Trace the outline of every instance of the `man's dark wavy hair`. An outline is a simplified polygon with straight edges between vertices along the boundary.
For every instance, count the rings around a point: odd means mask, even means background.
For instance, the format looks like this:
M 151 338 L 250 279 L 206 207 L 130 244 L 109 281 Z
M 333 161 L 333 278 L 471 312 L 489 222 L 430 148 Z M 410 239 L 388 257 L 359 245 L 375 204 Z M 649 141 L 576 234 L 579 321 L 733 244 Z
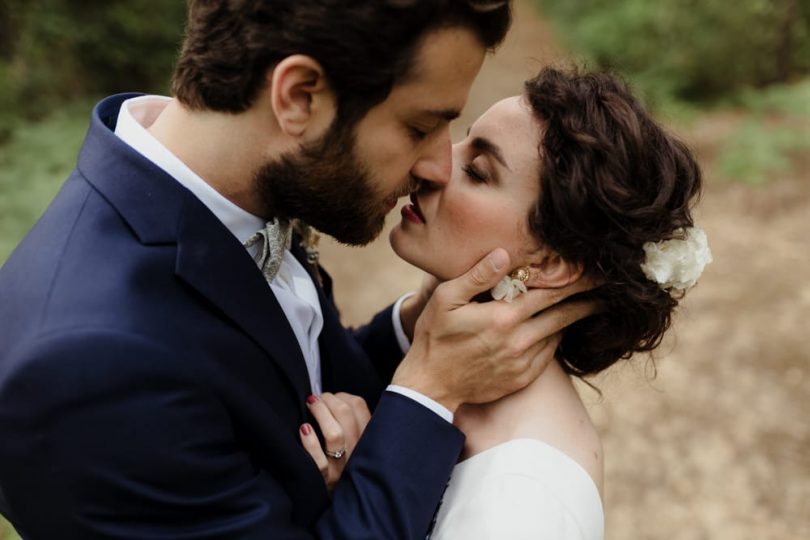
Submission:
M 186 35 L 173 78 L 172 90 L 176 97 L 188 108 L 238 113 L 248 109 L 256 98 L 264 82 L 267 71 L 284 58 L 296 54 L 309 55 L 321 64 L 337 97 L 339 121 L 350 124 L 360 119 L 370 108 L 386 99 L 394 85 L 409 75 L 419 45 L 432 30 L 449 27 L 462 27 L 471 30 L 487 49 L 493 49 L 502 41 L 511 23 L 511 1 L 465 0 L 189 0 Z
M 605 283 L 589 296 L 603 300 L 607 311 L 572 325 L 565 333 L 557 354 L 566 372 L 579 376 L 593 374 L 634 353 L 651 351 L 659 345 L 682 294 L 661 289 L 658 284 L 647 279 L 641 269 L 644 243 L 672 239 L 680 228 L 693 226 L 691 210 L 701 191 L 701 172 L 689 148 L 657 124 L 630 92 L 626 84 L 614 75 L 547 68 L 525 83 L 525 96 L 543 129 L 540 153 L 540 198 L 528 217 L 531 228 L 541 242 L 558 252 L 567 261 L 584 265 L 585 273 Z

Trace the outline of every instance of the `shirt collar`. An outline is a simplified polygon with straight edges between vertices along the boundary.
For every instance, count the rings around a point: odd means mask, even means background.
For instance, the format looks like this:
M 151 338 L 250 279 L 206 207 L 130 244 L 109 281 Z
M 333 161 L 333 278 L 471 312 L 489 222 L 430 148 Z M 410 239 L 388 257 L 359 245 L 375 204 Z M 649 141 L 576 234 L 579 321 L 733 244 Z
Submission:
M 213 213 L 243 245 L 252 235 L 265 226 L 265 220 L 246 211 L 235 204 L 218 192 L 157 140 L 148 130 L 172 99 L 168 97 L 158 96 L 141 96 L 124 101 L 119 112 L 115 133 L 123 141 L 170 175 L 191 192 Z

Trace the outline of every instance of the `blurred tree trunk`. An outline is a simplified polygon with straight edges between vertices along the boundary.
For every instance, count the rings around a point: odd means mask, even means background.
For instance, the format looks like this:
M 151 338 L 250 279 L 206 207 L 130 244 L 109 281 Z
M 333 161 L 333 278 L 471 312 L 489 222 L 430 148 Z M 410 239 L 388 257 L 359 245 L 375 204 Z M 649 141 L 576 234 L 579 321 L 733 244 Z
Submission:
M 792 62 L 794 50 L 794 42 L 793 37 L 797 14 L 797 0 L 786 0 L 783 15 L 781 33 L 781 39 L 777 47 L 776 56 L 777 67 L 776 74 L 777 82 L 786 82 L 790 77 L 792 70 Z

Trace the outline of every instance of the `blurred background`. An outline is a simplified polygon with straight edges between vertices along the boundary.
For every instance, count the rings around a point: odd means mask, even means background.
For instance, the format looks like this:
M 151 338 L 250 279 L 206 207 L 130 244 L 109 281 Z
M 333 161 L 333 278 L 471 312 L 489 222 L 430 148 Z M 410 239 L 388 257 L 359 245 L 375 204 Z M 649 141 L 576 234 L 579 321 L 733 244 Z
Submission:
M 670 335 L 653 359 L 638 356 L 591 380 L 603 394 L 578 386 L 603 437 L 606 455 L 606 511 L 608 540 L 810 539 L 810 326 L 810 0 L 517 0 L 514 29 L 499 52 L 488 59 L 472 91 L 464 116 L 454 124 L 454 136 L 459 139 L 469 124 L 499 98 L 520 93 L 521 82 L 546 64 L 612 68 L 625 76 L 661 121 L 689 142 L 701 160 L 707 181 L 697 220 L 708 232 L 715 260 L 683 304 Z M 46 207 L 73 166 L 93 103 L 105 94 L 131 90 L 165 93 L 182 32 L 185 4 L 180 0 L 0 0 L 0 265 Z M 324 240 L 321 259 L 336 281 L 336 298 L 346 324 L 359 324 L 403 292 L 416 288 L 422 276 L 393 255 L 385 234 L 368 248 L 352 249 Z M 0 540 L 17 539 L 11 527 L 0 519 Z M 393 212 L 388 228 L 398 221 L 398 212 Z

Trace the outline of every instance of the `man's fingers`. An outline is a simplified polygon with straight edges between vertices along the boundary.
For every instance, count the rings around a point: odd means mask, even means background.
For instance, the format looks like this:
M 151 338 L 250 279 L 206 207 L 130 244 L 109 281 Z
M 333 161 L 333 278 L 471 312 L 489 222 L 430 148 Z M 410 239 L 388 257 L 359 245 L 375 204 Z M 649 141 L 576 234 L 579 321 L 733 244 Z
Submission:
M 521 317 L 525 319 L 535 314 L 559 303 L 573 295 L 591 290 L 600 285 L 592 279 L 586 277 L 582 277 L 575 282 L 567 286 L 555 289 L 531 289 L 525 294 L 518 298 L 514 303 L 517 308 L 521 310 Z
M 440 292 L 445 302 L 449 303 L 451 309 L 468 303 L 472 298 L 481 293 L 492 289 L 509 270 L 509 255 L 503 248 L 497 248 L 481 260 L 472 268 L 460 277 L 438 286 L 434 295 Z
M 548 366 L 554 359 L 557 348 L 562 338 L 562 334 L 558 333 L 537 344 L 539 346 L 534 350 L 529 352 L 531 360 L 528 369 L 522 376 L 518 382 L 522 388 L 532 383 Z
M 351 409 L 357 425 L 358 431 L 358 435 L 361 434 L 370 420 L 371 414 L 364 399 L 358 396 L 342 392 L 335 394 L 335 397 L 347 404 Z
M 343 444 L 346 446 L 353 446 L 354 442 L 359 438 L 360 429 L 352 406 L 345 400 L 340 399 L 336 395 L 324 392 L 320 397 L 321 401 L 326 405 L 336 421 L 340 424 L 343 434 Z M 336 449 L 329 448 L 331 451 Z
M 521 324 L 516 331 L 514 339 L 522 343 L 534 341 L 538 342 L 561 331 L 575 322 L 605 310 L 602 302 L 595 300 L 574 300 L 559 304 L 548 309 Z
M 303 447 L 313 459 L 315 463 L 325 480 L 328 478 L 328 460 L 321 447 L 320 442 L 315 433 L 313 428 L 308 424 L 303 424 L 299 430 L 299 434 Z

